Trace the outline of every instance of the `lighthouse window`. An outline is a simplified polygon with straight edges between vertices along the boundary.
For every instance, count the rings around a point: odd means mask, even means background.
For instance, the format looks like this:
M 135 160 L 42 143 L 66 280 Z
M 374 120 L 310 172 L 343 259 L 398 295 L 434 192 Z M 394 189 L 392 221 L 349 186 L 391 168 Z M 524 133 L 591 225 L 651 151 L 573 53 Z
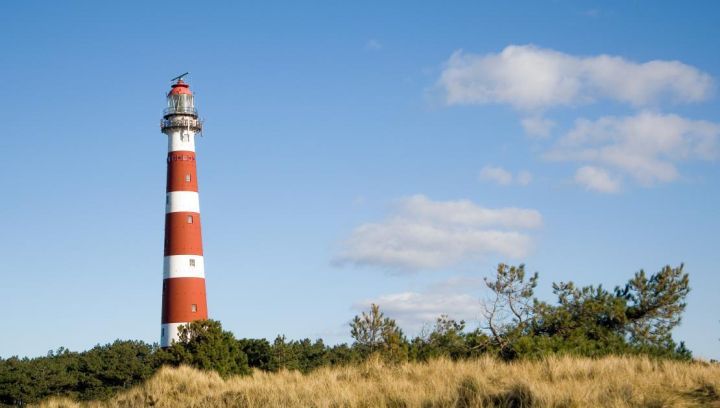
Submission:
M 161 330 L 161 337 L 164 337 L 165 335 L 165 330 L 163 327 Z
M 195 267 L 195 259 L 189 259 L 189 266 L 191 267 Z
M 187 217 L 187 223 L 192 224 L 193 222 L 193 215 L 192 217 L 191 215 Z
M 197 306 L 196 304 L 192 304 L 191 306 L 191 310 L 193 313 L 197 312 Z
M 191 180 L 191 176 L 190 174 L 186 174 L 185 179 L 186 182 L 190 182 Z

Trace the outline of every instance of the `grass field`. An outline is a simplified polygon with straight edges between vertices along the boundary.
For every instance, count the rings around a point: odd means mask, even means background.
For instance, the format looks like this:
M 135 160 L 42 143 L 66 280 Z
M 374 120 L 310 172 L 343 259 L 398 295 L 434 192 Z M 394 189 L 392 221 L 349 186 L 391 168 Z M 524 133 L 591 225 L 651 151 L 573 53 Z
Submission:
M 456 362 L 445 360 L 397 365 L 386 365 L 373 360 L 358 366 L 320 369 L 307 375 L 285 371 L 275 373 L 255 372 L 252 376 L 223 379 L 214 373 L 203 372 L 188 367 L 163 368 L 149 381 L 103 402 L 78 403 L 67 399 L 52 399 L 42 403 L 42 407 L 342 407 L 720 407 L 720 365 L 701 362 L 658 361 L 636 357 L 611 357 L 596 359 L 565 357 L 552 357 L 545 360 L 505 363 L 489 358 Z

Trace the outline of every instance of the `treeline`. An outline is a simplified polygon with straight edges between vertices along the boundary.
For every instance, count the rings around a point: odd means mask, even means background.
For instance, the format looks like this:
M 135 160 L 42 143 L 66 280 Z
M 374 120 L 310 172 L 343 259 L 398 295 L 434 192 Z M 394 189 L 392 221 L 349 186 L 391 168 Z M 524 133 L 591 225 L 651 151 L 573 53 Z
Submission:
M 83 352 L 72 352 L 63 348 L 50 352 L 45 357 L 0 359 L 0 405 L 21 405 L 36 402 L 49 396 L 62 395 L 82 400 L 105 399 L 117 392 L 144 381 L 164 365 L 188 365 L 217 372 L 224 376 L 249 374 L 252 369 L 271 371 L 286 369 L 306 373 L 323 366 L 355 364 L 373 356 L 391 363 L 428 360 L 439 357 L 466 359 L 482 355 L 493 355 L 505 360 L 542 357 L 551 354 L 569 354 L 583 356 L 599 356 L 611 354 L 640 354 L 673 359 L 691 359 L 691 354 L 682 343 L 676 345 L 671 336 L 672 329 L 679 324 L 689 289 L 689 278 L 682 265 L 676 268 L 666 267 L 649 277 L 641 270 L 623 286 L 608 291 L 601 286 L 576 287 L 573 283 L 553 283 L 553 289 L 558 301 L 550 305 L 533 297 L 539 274 L 527 276 L 523 264 L 517 267 L 500 264 L 494 277 L 485 281 L 491 295 L 482 301 L 483 316 L 478 329 L 466 331 L 465 322 L 440 315 L 434 325 L 413 338 L 408 338 L 394 320 L 385 316 L 377 304 L 355 317 L 349 326 L 354 343 L 328 346 L 321 340 L 289 340 L 280 335 L 272 342 L 262 339 L 237 339 L 216 321 L 197 321 L 181 328 L 180 341 L 165 349 L 139 341 L 118 341 Z

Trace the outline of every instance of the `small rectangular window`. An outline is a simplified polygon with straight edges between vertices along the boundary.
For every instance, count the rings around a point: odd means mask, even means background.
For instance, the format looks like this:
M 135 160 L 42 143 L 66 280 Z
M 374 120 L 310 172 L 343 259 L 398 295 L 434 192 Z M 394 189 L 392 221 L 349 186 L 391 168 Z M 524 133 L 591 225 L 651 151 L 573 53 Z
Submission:
M 189 266 L 191 267 L 195 267 L 195 259 L 189 259 Z
M 196 304 L 192 304 L 191 306 L 191 310 L 193 313 L 197 312 L 197 306 Z
M 190 182 L 191 180 L 191 176 L 190 174 L 186 174 L 185 178 L 185 182 Z
M 161 337 L 164 337 L 165 336 L 165 332 L 164 328 L 161 328 Z
M 193 216 L 189 215 L 188 217 L 187 215 L 187 223 L 192 224 L 193 222 Z

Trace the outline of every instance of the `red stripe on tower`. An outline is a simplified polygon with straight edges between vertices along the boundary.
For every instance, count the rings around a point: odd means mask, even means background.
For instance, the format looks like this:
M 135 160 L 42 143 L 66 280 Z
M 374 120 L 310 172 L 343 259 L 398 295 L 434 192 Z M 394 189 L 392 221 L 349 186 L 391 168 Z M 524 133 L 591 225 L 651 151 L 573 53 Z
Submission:
M 195 135 L 202 130 L 202 124 L 198 117 L 194 104 L 194 97 L 187 84 L 180 77 L 167 95 L 168 106 L 165 110 L 161 125 L 162 132 L 168 136 L 167 177 L 164 257 L 164 270 L 160 346 L 167 347 L 178 339 L 178 327 L 195 320 L 207 319 L 208 315 L 206 298 L 204 265 L 200 217 L 195 148 Z

